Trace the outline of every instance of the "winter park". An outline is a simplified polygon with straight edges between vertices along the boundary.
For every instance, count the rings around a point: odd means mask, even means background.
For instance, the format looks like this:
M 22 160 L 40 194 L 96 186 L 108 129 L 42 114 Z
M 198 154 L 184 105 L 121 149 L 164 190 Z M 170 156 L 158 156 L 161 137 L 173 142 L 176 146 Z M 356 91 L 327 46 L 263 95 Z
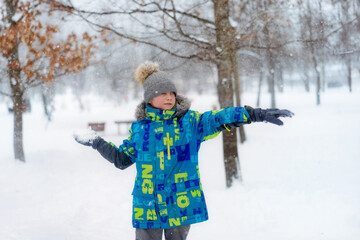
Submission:
M 1 24 L 0 47 L 1 51 L 0 106 L 0 240 L 46 240 L 170 239 L 317 240 L 360 240 L 360 40 L 360 1 L 321 0 L 285 1 L 258 0 L 254 1 L 212 0 L 179 1 L 167 0 L 121 1 L 69 0 L 7 0 L 0 3 Z

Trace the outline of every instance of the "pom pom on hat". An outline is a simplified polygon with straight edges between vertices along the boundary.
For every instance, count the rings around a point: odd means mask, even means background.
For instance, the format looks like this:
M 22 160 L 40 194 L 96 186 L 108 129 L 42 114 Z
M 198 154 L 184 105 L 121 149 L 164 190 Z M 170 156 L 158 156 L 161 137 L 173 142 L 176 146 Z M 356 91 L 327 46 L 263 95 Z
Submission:
M 175 84 L 171 81 L 169 76 L 164 72 L 159 70 L 159 64 L 154 62 L 147 61 L 137 67 L 134 73 L 134 79 L 143 85 L 144 91 L 144 99 L 147 104 L 150 100 L 159 95 L 166 92 L 173 92 L 177 95 L 177 90 Z
M 134 73 L 134 79 L 143 85 L 148 76 L 149 76 L 154 73 L 159 72 L 159 68 L 160 68 L 158 63 L 148 61 L 142 64 L 137 67 Z

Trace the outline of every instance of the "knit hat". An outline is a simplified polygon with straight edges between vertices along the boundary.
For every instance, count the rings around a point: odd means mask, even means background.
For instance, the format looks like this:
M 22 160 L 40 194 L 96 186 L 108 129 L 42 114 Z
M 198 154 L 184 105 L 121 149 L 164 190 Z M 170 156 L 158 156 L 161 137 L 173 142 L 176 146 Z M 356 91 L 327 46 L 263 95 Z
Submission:
M 177 90 L 174 83 L 170 79 L 168 75 L 164 72 L 159 70 L 159 64 L 154 62 L 147 61 L 136 68 L 134 75 L 135 80 L 142 84 L 144 89 L 144 99 L 146 103 L 147 103 L 155 97 L 166 92 L 174 92 L 176 96 Z

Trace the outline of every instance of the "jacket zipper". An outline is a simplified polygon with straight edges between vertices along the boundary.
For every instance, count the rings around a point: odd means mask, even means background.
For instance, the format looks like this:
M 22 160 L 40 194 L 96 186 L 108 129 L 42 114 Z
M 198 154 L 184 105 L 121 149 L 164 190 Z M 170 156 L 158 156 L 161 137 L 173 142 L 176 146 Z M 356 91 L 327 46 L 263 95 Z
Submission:
M 171 160 L 170 145 L 170 140 L 169 133 L 167 133 L 167 148 L 168 160 Z

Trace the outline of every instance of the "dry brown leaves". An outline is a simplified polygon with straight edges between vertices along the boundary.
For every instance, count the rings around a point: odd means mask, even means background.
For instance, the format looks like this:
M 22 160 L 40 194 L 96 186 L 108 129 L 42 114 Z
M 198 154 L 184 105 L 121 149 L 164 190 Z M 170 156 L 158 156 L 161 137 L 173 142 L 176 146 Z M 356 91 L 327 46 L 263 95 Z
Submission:
M 37 10 L 31 8 L 30 2 L 19 4 L 15 12 L 22 17 L 17 21 L 11 24 L 1 31 L 0 40 L 0 52 L 2 56 L 8 59 L 13 59 L 8 62 L 7 68 L 14 70 L 16 69 L 23 72 L 29 82 L 36 78 L 41 79 L 46 82 L 52 82 L 58 73 L 78 72 L 84 70 L 89 64 L 89 60 L 93 54 L 94 44 L 92 43 L 93 39 L 88 33 L 84 33 L 80 39 L 76 34 L 71 34 L 64 40 L 58 40 L 58 36 L 59 30 L 58 26 L 50 24 L 46 25 L 40 22 L 39 17 L 42 14 Z M 22 49 L 26 51 L 26 58 L 19 63 L 14 56 L 20 45 Z

